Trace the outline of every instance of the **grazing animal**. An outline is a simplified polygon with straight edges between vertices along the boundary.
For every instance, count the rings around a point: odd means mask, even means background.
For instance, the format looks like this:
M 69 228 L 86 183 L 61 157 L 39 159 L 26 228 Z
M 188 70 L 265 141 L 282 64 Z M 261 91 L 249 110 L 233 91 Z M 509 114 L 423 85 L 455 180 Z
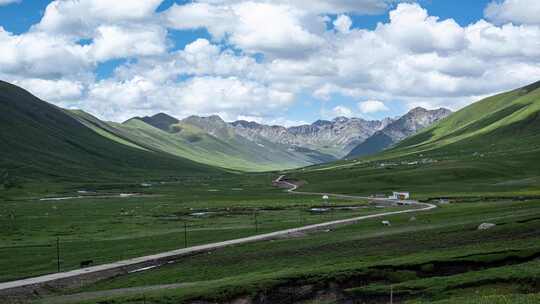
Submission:
M 80 268 L 88 267 L 89 266 L 93 264 L 93 260 L 83 260 L 85 261 L 81 261 L 80 264 Z
M 380 222 L 385 226 L 391 226 L 391 225 L 390 221 L 385 220 Z

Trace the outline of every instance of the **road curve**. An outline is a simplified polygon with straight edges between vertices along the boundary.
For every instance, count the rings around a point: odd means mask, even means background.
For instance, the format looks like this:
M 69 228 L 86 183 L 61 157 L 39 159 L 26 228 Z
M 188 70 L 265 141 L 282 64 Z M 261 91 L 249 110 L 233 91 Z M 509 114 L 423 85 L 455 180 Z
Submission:
M 4 295 L 9 295 L 11 290 L 20 293 L 22 288 L 26 292 L 31 292 L 35 289 L 51 284 L 57 281 L 77 280 L 84 276 L 105 274 L 99 278 L 105 278 L 119 273 L 112 273 L 116 270 L 122 270 L 121 273 L 133 272 L 145 268 L 154 268 L 148 266 L 153 264 L 160 265 L 180 257 L 214 250 L 229 246 L 249 243 L 274 239 L 291 234 L 314 231 L 331 228 L 340 225 L 351 224 L 362 220 L 400 214 L 431 210 L 438 207 L 435 205 L 410 200 L 405 202 L 409 205 L 422 207 L 397 211 L 374 214 L 310 225 L 263 234 L 231 240 L 196 246 L 140 257 L 125 260 L 76 270 L 51 274 L 8 282 L 0 283 L 0 298 Z M 323 193 L 301 192 L 295 191 L 299 186 L 283 180 L 283 175 L 274 180 L 275 184 L 289 186 L 288 192 L 297 194 L 312 195 L 327 195 L 335 197 L 357 199 L 366 199 L 384 202 L 389 202 L 389 199 L 372 198 L 366 197 Z

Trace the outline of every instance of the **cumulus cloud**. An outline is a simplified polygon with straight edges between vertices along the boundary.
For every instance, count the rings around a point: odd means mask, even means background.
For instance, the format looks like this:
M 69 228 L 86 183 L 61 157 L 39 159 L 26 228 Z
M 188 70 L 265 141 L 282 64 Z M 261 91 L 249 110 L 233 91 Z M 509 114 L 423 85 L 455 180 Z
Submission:
M 163 0 L 112 1 L 106 0 L 55 0 L 48 5 L 40 22 L 34 26 L 34 30 L 38 30 L 53 33 L 59 33 L 73 35 L 88 38 L 92 37 L 95 29 L 100 25 L 106 24 L 123 23 L 130 21 L 139 21 L 150 18 L 159 5 Z
M 97 109 L 107 118 L 126 119 L 133 115 L 147 115 L 155 112 L 164 111 L 178 117 L 184 117 L 195 114 L 202 115 L 220 114 L 225 119 L 231 120 L 241 115 L 262 116 L 267 112 L 272 111 L 278 113 L 284 111 L 293 100 L 292 94 L 261 85 L 255 82 L 243 81 L 234 77 L 223 78 L 219 77 L 194 77 L 182 83 L 169 82 L 165 84 L 152 82 L 152 80 L 137 76 L 131 79 L 123 81 L 106 80 L 98 83 L 90 88 L 88 101 L 92 108 Z
M 339 15 L 333 23 L 334 26 L 339 32 L 344 33 L 348 33 L 350 30 L 351 25 L 352 27 L 352 20 L 346 15 Z
M 68 101 L 77 102 L 81 97 L 83 90 L 83 86 L 80 82 L 76 82 L 63 79 L 59 80 L 47 80 L 35 78 L 29 78 L 16 81 L 14 81 L 15 84 L 23 87 L 32 93 L 37 94 L 43 99 L 49 101 L 63 102 Z
M 191 3 L 183 5 L 175 5 L 165 13 L 165 17 L 173 28 L 180 29 L 188 29 L 204 27 L 208 29 L 216 39 L 225 38 L 245 51 L 251 53 L 264 53 L 268 55 L 283 57 L 295 57 L 304 56 L 320 47 L 324 42 L 323 38 L 310 31 L 302 22 L 307 16 L 305 12 L 289 5 L 246 1 L 230 4 L 214 5 L 206 3 Z
M 96 35 L 90 51 L 95 61 L 102 62 L 112 59 L 140 56 L 160 55 L 166 52 L 166 32 L 162 27 L 142 26 L 132 26 L 128 27 L 110 26 L 99 26 L 96 30 Z
M 162 0 L 128 1 L 80 0 L 57 0 L 49 4 L 41 21 L 23 34 L 11 33 L 0 27 L 0 77 L 27 87 L 39 96 L 65 106 L 79 106 L 104 118 L 116 120 L 163 111 L 181 117 L 193 114 L 207 115 L 216 113 L 232 120 L 238 117 L 253 117 L 261 121 L 288 121 L 281 116 L 298 97 L 310 93 L 315 99 L 330 100 L 336 96 L 365 101 L 353 109 L 338 105 L 322 115 L 345 116 L 389 111 L 389 105 L 401 103 L 403 108 L 420 104 L 429 108 L 443 106 L 456 109 L 482 96 L 517 87 L 540 78 L 540 27 L 534 20 L 522 14 L 523 3 L 534 5 L 531 1 L 506 0 L 491 3 L 486 9 L 486 18 L 463 27 L 451 19 L 442 19 L 432 15 L 420 5 L 411 2 L 389 5 L 400 1 L 368 0 L 364 1 L 336 0 L 291 1 L 285 0 L 198 0 L 173 5 L 161 12 L 155 12 Z M 196 39 L 181 49 L 173 49 L 167 33 L 171 30 L 206 29 L 211 37 Z M 378 14 L 390 9 L 388 22 L 381 22 L 372 30 L 354 27 L 350 16 L 356 14 Z M 129 59 L 115 69 L 110 77 L 102 79 L 96 75 L 96 67 L 112 59 Z
M 535 0 L 506 0 L 502 1 L 492 1 L 486 8 L 484 12 L 487 19 L 499 24 L 507 23 L 510 22 L 518 24 L 540 24 L 540 2 Z
M 21 35 L 14 35 L 6 31 L 0 26 L 0 61 L 0 71 L 30 77 L 58 78 L 64 75 L 70 75 L 74 77 L 77 75 L 84 74 L 92 65 L 90 60 L 88 60 L 88 47 L 75 44 L 61 36 L 56 36 L 41 32 L 32 32 Z
M 394 44 L 418 53 L 434 51 L 448 51 L 457 50 L 463 48 L 466 42 L 463 29 L 452 19 L 441 20 L 437 17 L 429 16 L 427 11 L 416 4 L 408 4 L 404 3 L 399 5 L 396 9 L 390 12 L 390 23 L 386 24 L 378 24 L 377 33 L 390 42 Z
M 230 50 L 221 51 L 218 45 L 211 44 L 207 39 L 199 39 L 186 46 L 184 50 L 178 53 L 176 57 L 176 63 L 181 73 L 191 75 L 208 75 L 231 76 L 235 76 L 247 78 L 256 78 L 262 75 L 261 66 L 257 64 L 255 59 L 247 56 L 240 56 L 236 55 Z
M 389 111 L 389 109 L 383 102 L 375 100 L 369 100 L 362 102 L 358 103 L 358 107 L 360 111 L 364 114 L 370 114 L 380 112 Z

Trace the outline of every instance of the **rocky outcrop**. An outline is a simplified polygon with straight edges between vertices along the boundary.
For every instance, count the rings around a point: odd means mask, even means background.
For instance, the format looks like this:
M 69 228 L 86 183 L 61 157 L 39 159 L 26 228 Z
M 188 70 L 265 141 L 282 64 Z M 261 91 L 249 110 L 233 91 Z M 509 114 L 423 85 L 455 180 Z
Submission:
M 255 141 L 260 138 L 276 143 L 305 147 L 316 150 L 328 152 L 340 157 L 346 154 L 354 147 L 379 130 L 382 129 L 393 120 L 387 119 L 380 121 L 375 120 L 371 121 L 357 118 L 338 117 L 330 121 L 328 120 L 319 120 L 314 123 L 286 128 L 282 126 L 274 126 L 259 124 L 255 122 L 241 121 L 236 121 L 231 124 L 237 133 L 251 140 Z
M 374 154 L 392 146 L 404 139 L 419 132 L 423 129 L 430 126 L 436 122 L 450 115 L 452 111 L 442 108 L 435 110 L 429 110 L 419 107 L 413 109 L 397 120 L 389 124 L 383 129 L 377 132 L 353 149 L 351 151 L 345 158 L 350 158 Z

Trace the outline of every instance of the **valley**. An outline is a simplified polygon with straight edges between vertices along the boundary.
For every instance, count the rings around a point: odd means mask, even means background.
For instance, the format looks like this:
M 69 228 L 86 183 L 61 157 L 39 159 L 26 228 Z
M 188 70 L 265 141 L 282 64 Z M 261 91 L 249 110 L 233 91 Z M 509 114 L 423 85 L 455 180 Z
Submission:
M 540 304 L 540 0 L 419 1 L 407 0 L 0 0 L 0 304 Z
M 116 275 L 71 282 L 62 286 L 50 284 L 21 293 L 1 294 L 6 301 L 44 303 L 240 303 L 388 303 L 390 292 L 397 303 L 508 303 L 533 303 L 539 298 L 538 280 L 540 192 L 539 87 L 538 83 L 484 99 L 444 118 L 426 118 L 430 126 L 415 123 L 403 137 L 373 154 L 339 159 L 335 149 L 323 149 L 331 143 L 311 142 L 294 153 L 289 148 L 300 143 L 288 135 L 271 141 L 266 126 L 255 126 L 248 132 L 249 122 L 227 124 L 218 117 L 189 117 L 181 121 L 164 114 L 131 119 L 123 123 L 104 122 L 87 113 L 54 107 L 13 86 L 3 82 L 0 91 L 3 127 L 0 134 L 5 145 L 1 152 L 0 228 L 0 283 L 101 265 L 191 247 L 286 231 L 283 235 L 190 254 L 170 257 L 166 262 L 125 269 Z M 387 199 L 394 191 L 409 192 L 422 208 Z M 311 230 L 287 230 L 340 220 L 351 224 Z M 394 129 L 394 121 L 385 126 L 371 133 L 373 137 Z M 336 119 L 333 124 L 348 123 L 343 119 Z M 233 128 L 244 128 L 241 136 Z M 479 229 L 485 223 L 489 229 Z

